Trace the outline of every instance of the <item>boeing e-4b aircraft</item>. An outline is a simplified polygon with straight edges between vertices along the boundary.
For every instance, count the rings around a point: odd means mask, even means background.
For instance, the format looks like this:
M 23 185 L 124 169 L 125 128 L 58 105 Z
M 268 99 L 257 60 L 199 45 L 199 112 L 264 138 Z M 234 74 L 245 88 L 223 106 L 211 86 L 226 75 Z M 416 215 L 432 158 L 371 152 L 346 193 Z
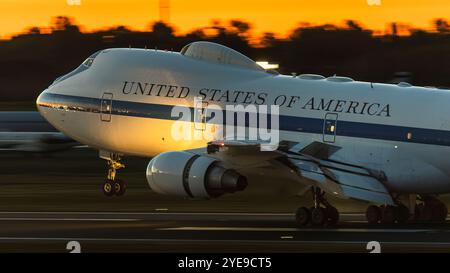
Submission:
M 336 224 L 339 219 L 339 211 L 328 202 L 326 196 L 357 199 L 369 203 L 366 214 L 369 223 L 403 223 L 412 219 L 428 222 L 444 222 L 447 215 L 447 208 L 436 196 L 450 192 L 450 91 L 431 88 L 415 87 L 403 82 L 397 85 L 354 81 L 346 77 L 326 77 L 310 74 L 288 76 L 264 69 L 247 57 L 225 46 L 208 42 L 195 42 L 184 47 L 180 53 L 145 49 L 106 49 L 95 53 L 73 72 L 58 79 L 37 98 L 37 106 L 44 117 L 60 131 L 79 142 L 98 149 L 101 157 L 109 162 L 109 175 L 102 188 L 106 195 L 122 195 L 125 191 L 125 183 L 117 178 L 116 171 L 124 167 L 120 160 L 125 155 L 152 157 L 146 172 L 149 185 L 155 192 L 193 198 L 213 198 L 244 190 L 248 183 L 257 183 L 261 177 L 273 177 L 274 182 L 283 179 L 297 182 L 313 194 L 313 208 L 300 207 L 295 214 L 298 226 L 312 225 L 319 226 Z M 278 129 L 277 141 L 274 149 L 267 149 L 267 139 L 230 138 L 197 139 L 189 136 L 208 131 L 223 132 L 220 126 L 235 120 L 234 116 L 225 122 L 209 122 L 213 117 L 212 105 L 225 114 L 229 106 L 277 106 L 267 117 L 277 117 L 266 124 L 268 131 Z M 187 138 L 173 137 L 180 123 L 188 126 Z M 243 124 L 246 134 L 253 128 L 260 129 L 264 122 L 260 119 L 256 125 L 246 120 Z M 184 108 L 194 116 L 180 121 Z

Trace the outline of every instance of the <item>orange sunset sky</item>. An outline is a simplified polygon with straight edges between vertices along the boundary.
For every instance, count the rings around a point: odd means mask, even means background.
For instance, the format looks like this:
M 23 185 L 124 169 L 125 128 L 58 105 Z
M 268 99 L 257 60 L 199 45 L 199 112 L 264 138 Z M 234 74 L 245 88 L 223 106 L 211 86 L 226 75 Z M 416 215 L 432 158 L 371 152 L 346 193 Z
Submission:
M 302 22 L 310 22 L 314 24 L 331 23 L 340 24 L 346 19 L 353 19 L 358 21 L 368 28 L 384 31 L 390 22 L 398 22 L 429 29 L 434 18 L 441 18 L 450 19 L 450 0 L 381 0 L 381 6 L 370 6 L 367 2 L 377 0 L 227 0 L 221 1 L 207 0 L 170 0 L 170 23 L 175 26 L 178 33 L 184 33 L 193 29 L 209 25 L 213 19 L 219 19 L 225 21 L 231 19 L 241 19 L 252 23 L 254 36 L 267 31 L 276 33 L 283 37 Z M 125 25 L 136 30 L 143 30 L 149 27 L 149 23 L 159 19 L 159 0 L 0 0 L 0 38 L 7 38 L 14 34 L 20 33 L 31 26 L 48 27 L 53 16 L 63 15 L 75 18 L 76 23 L 82 25 L 84 31 L 90 31 L 116 25 Z M 68 5 L 70 1 L 75 2 L 80 1 L 80 5 Z

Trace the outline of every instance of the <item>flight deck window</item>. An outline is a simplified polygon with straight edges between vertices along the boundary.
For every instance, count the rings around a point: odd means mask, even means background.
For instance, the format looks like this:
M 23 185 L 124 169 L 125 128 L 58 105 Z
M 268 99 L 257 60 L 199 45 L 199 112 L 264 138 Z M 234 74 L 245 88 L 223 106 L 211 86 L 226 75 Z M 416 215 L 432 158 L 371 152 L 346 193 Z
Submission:
M 90 67 L 92 64 L 94 60 L 93 58 L 88 58 L 88 59 L 84 61 L 83 65 L 87 67 Z
M 88 58 L 77 68 L 71 72 L 65 75 L 58 78 L 54 81 L 52 85 L 62 81 L 66 79 L 84 71 L 90 68 L 92 65 L 95 59 L 102 51 L 103 50 L 100 50 L 93 54 Z

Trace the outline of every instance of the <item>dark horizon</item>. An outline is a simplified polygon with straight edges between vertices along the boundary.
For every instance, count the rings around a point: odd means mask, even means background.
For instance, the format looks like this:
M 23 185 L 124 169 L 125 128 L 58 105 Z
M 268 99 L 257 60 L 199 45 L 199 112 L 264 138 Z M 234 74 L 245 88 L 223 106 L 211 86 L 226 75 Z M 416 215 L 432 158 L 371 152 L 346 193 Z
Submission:
M 450 24 L 448 19 L 437 17 L 431 20 L 428 28 L 415 27 L 415 25 L 403 22 L 391 22 L 386 24 L 386 29 L 382 30 L 367 27 L 360 21 L 353 19 L 346 19 L 339 23 L 316 24 L 309 22 L 302 22 L 288 31 L 287 35 L 283 35 L 270 31 L 264 31 L 259 35 L 250 32 L 254 29 L 254 25 L 250 22 L 241 18 L 237 18 L 226 21 L 222 21 L 218 19 L 212 21 L 207 25 L 195 27 L 189 31 L 183 32 L 179 32 L 176 24 L 156 20 L 148 22 L 148 28 L 140 30 L 125 24 L 112 25 L 88 31 L 84 24 L 77 22 L 73 17 L 62 15 L 51 17 L 51 24 L 47 26 L 30 25 L 22 31 L 14 34 L 4 35 L 5 39 L 0 37 L 0 41 L 9 41 L 22 36 L 32 34 L 37 34 L 48 35 L 61 29 L 64 20 L 72 26 L 76 27 L 79 32 L 87 35 L 106 32 L 118 29 L 136 33 L 146 33 L 152 31 L 152 27 L 156 24 L 163 24 L 170 28 L 175 36 L 185 36 L 200 32 L 210 32 L 221 28 L 232 31 L 236 28 L 245 32 L 250 40 L 263 40 L 265 36 L 269 34 L 281 40 L 290 38 L 298 29 L 309 28 L 323 28 L 350 29 L 355 28 L 370 32 L 373 36 L 378 37 L 389 35 L 405 36 L 409 36 L 417 32 L 440 33 L 450 31 Z
M 101 49 L 115 47 L 153 48 L 178 51 L 187 44 L 195 41 L 204 40 L 223 44 L 243 53 L 256 61 L 262 60 L 280 64 L 280 73 L 314 73 L 328 76 L 335 75 L 348 76 L 358 80 L 378 82 L 391 82 L 397 72 L 408 72 L 411 76 L 411 82 L 418 85 L 443 87 L 450 86 L 450 79 L 447 66 L 450 61 L 450 26 L 446 20 L 436 18 L 434 31 L 410 29 L 408 35 L 399 35 L 405 30 L 400 26 L 393 23 L 390 34 L 375 36 L 372 31 L 364 28 L 357 22 L 348 20 L 344 26 L 327 25 L 298 27 L 287 38 L 279 39 L 272 33 L 266 33 L 256 46 L 252 41 L 251 30 L 252 26 L 248 22 L 237 20 L 196 29 L 188 34 L 177 35 L 172 27 L 161 22 L 156 22 L 146 31 L 134 31 L 122 26 L 111 27 L 107 30 L 83 33 L 70 17 L 58 16 L 53 21 L 50 33 L 44 33 L 38 28 L 30 28 L 28 32 L 0 42 L 0 79 L 2 83 L 0 90 L 0 98 L 4 101 L 31 101 L 56 78 L 73 70 L 86 58 L 94 52 Z

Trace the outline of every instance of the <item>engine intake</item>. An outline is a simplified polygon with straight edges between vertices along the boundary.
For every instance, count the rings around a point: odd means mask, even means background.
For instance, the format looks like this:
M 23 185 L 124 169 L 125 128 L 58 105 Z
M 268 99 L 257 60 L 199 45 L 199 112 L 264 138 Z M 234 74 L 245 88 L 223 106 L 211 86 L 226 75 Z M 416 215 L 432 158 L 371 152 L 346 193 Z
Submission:
M 172 195 L 195 198 L 215 198 L 227 193 L 232 193 L 244 190 L 247 186 L 247 179 L 234 170 L 223 167 L 216 159 L 187 152 L 167 152 L 159 155 L 152 159 L 148 165 L 146 175 L 150 188 L 156 192 L 163 194 Z

